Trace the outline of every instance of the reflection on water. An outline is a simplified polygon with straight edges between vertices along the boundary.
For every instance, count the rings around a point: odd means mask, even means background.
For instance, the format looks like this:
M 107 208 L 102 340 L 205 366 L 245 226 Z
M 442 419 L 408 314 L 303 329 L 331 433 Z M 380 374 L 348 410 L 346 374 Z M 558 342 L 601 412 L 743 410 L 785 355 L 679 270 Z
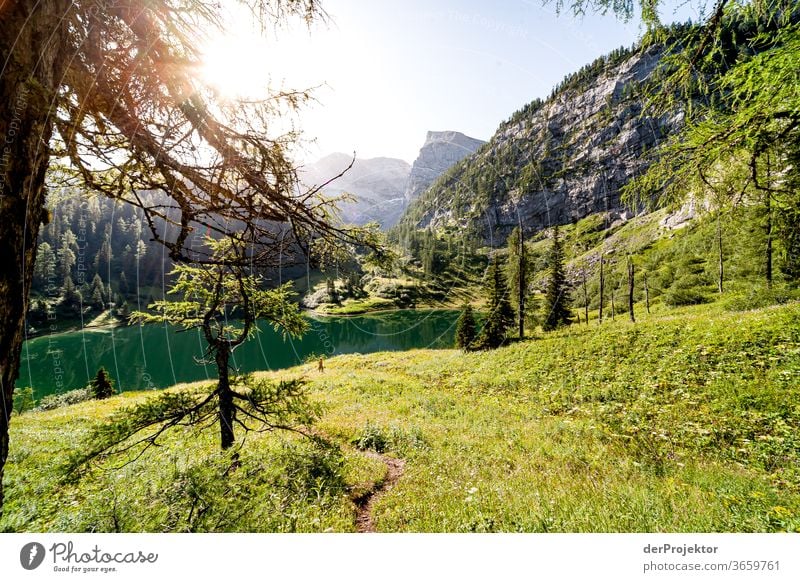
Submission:
M 17 387 L 32 386 L 37 397 L 85 386 L 101 365 L 107 368 L 121 390 L 136 390 L 165 387 L 179 382 L 215 378 L 215 368 L 201 362 L 205 345 L 200 330 L 180 331 L 168 326 L 149 325 L 118 328 L 113 330 L 85 330 L 40 337 L 27 341 L 23 347 L 23 363 Z M 242 372 L 285 368 L 301 363 L 311 354 L 332 356 L 339 354 L 405 350 L 419 348 L 447 348 L 453 345 L 455 323 L 459 312 L 446 310 L 403 310 L 348 318 L 322 317 L 312 319 L 310 331 L 300 340 L 284 339 L 265 322 L 260 326 L 261 332 L 234 352 L 235 366 Z

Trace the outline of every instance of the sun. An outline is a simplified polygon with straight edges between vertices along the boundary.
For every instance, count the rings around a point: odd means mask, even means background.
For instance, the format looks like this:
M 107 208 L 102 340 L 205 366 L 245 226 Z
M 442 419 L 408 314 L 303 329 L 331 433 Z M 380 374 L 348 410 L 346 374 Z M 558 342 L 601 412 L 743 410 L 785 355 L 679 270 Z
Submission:
M 269 48 L 265 39 L 245 34 L 241 36 L 230 35 L 216 38 L 210 42 L 203 52 L 201 70 L 201 78 L 218 94 L 227 99 L 255 99 L 267 96 L 270 77 L 265 63 L 269 53 Z

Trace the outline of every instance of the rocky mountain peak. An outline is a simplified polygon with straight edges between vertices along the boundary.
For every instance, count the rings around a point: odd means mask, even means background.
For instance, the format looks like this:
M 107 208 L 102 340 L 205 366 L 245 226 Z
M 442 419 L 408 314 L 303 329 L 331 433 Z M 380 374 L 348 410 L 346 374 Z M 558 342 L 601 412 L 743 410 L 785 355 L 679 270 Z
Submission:
M 434 182 L 441 174 L 466 157 L 478 150 L 485 142 L 465 135 L 456 131 L 428 131 L 425 142 L 412 166 L 409 176 L 404 195 L 407 202 L 414 200 Z

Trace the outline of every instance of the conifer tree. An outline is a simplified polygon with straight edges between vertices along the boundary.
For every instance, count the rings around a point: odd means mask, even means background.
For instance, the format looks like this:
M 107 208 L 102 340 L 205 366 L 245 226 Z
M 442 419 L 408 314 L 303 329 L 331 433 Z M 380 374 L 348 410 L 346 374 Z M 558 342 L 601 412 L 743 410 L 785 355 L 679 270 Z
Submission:
M 96 399 L 104 399 L 114 395 L 115 391 L 113 381 L 105 368 L 101 367 L 97 372 L 96 376 L 90 383 L 92 394 Z
M 524 241 L 524 236 L 520 227 L 516 227 L 512 232 L 507 242 L 508 250 L 508 261 L 507 265 L 508 279 L 511 290 L 511 302 L 517 313 L 517 320 L 519 338 L 524 338 L 524 331 L 527 296 L 527 282 L 528 261 Z
M 105 305 L 105 287 L 102 280 L 98 274 L 95 274 L 91 287 L 91 301 L 92 307 L 99 309 L 104 309 Z
M 468 351 L 472 348 L 477 335 L 477 328 L 474 313 L 470 304 L 464 304 L 461 314 L 457 321 L 456 325 L 455 340 L 456 348 Z
M 308 91 L 268 91 L 254 99 L 227 100 L 201 75 L 204 49 L 210 39 L 226 33 L 230 4 L 239 4 L 252 15 L 257 29 L 266 30 L 296 17 L 307 23 L 324 14 L 317 0 L 257 0 L 242 3 L 173 0 L 123 1 L 73 0 L 1 2 L 0 53 L 3 63 L 0 79 L 0 141 L 4 147 L 0 176 L 0 247 L 7 253 L 0 274 L 0 346 L 0 512 L 3 500 L 2 479 L 9 448 L 9 425 L 14 389 L 21 365 L 21 351 L 40 226 L 50 220 L 45 206 L 47 167 L 53 160 L 78 188 L 125 202 L 141 210 L 150 239 L 163 245 L 171 260 L 188 264 L 204 264 L 208 259 L 207 249 L 193 245 L 194 233 L 202 231 L 252 248 L 245 261 L 264 269 L 286 264 L 285 257 L 275 247 L 276 238 L 296 246 L 322 239 L 375 247 L 369 240 L 371 228 L 341 226 L 334 209 L 336 201 L 321 195 L 321 187 L 302 188 L 292 159 L 298 134 L 287 130 L 282 117 L 309 99 Z M 78 248 L 73 236 L 58 242 L 60 281 L 71 275 Z M 158 256 L 139 242 L 128 279 L 147 253 L 153 264 Z M 146 204 L 141 192 L 162 192 L 170 201 L 156 205 Z
M 121 270 L 119 280 L 119 290 L 120 294 L 124 297 L 130 293 L 130 289 L 127 278 L 124 271 Z
M 75 315 L 79 315 L 81 311 L 83 297 L 70 276 L 67 276 L 62 287 L 62 291 L 60 305 L 61 312 Z
M 569 286 L 565 276 L 563 244 L 559 236 L 559 230 L 557 226 L 553 229 L 552 241 L 547 261 L 548 279 L 544 303 L 543 323 L 542 327 L 546 332 L 571 323 L 570 305 L 571 299 L 569 292 Z
M 221 450 L 233 447 L 235 425 L 248 432 L 252 427 L 236 419 L 246 418 L 263 424 L 261 428 L 286 428 L 290 418 L 309 418 L 304 412 L 300 414 L 299 400 L 302 382 L 281 383 L 279 390 L 262 382 L 231 374 L 232 355 L 239 346 L 259 332 L 258 320 L 268 321 L 284 337 L 300 337 L 309 327 L 295 302 L 291 282 L 272 289 L 264 289 L 261 277 L 244 268 L 232 265 L 231 255 L 244 252 L 226 240 L 216 241 L 209 238 L 205 241 L 218 263 L 212 267 L 176 265 L 171 274 L 175 281 L 169 292 L 170 298 L 149 304 L 149 312 L 136 311 L 129 316 L 132 323 L 169 323 L 186 330 L 199 329 L 207 345 L 205 364 L 217 366 L 218 383 L 212 389 L 182 402 L 163 403 L 161 407 L 149 406 L 148 421 L 139 420 L 135 433 L 172 419 L 172 427 L 182 422 L 211 426 L 215 417 L 220 430 Z M 110 440 L 96 443 L 95 455 L 131 436 L 131 432 L 112 430 L 106 434 Z
M 337 304 L 341 303 L 340 302 L 340 298 L 333 279 L 329 277 L 326 280 L 326 289 L 328 296 L 329 302 Z
M 488 297 L 488 313 L 486 321 L 476 342 L 476 346 L 481 349 L 494 349 L 502 345 L 505 341 L 509 331 L 514 325 L 514 312 L 508 297 L 508 290 L 504 274 L 499 264 L 498 258 L 495 256 L 490 263 L 486 276 L 486 289 Z

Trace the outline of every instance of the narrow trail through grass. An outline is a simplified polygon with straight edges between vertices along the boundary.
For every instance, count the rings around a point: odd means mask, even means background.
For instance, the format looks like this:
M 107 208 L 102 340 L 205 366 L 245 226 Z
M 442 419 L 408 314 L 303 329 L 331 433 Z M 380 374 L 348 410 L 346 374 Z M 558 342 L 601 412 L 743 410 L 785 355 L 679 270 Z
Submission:
M 368 451 L 363 454 L 369 457 L 379 460 L 385 464 L 387 470 L 384 478 L 376 482 L 373 487 L 353 500 L 357 508 L 355 523 L 358 533 L 375 533 L 376 531 L 372 512 L 374 504 L 380 496 L 392 488 L 402 476 L 405 466 L 404 460 L 385 455 L 372 451 Z

